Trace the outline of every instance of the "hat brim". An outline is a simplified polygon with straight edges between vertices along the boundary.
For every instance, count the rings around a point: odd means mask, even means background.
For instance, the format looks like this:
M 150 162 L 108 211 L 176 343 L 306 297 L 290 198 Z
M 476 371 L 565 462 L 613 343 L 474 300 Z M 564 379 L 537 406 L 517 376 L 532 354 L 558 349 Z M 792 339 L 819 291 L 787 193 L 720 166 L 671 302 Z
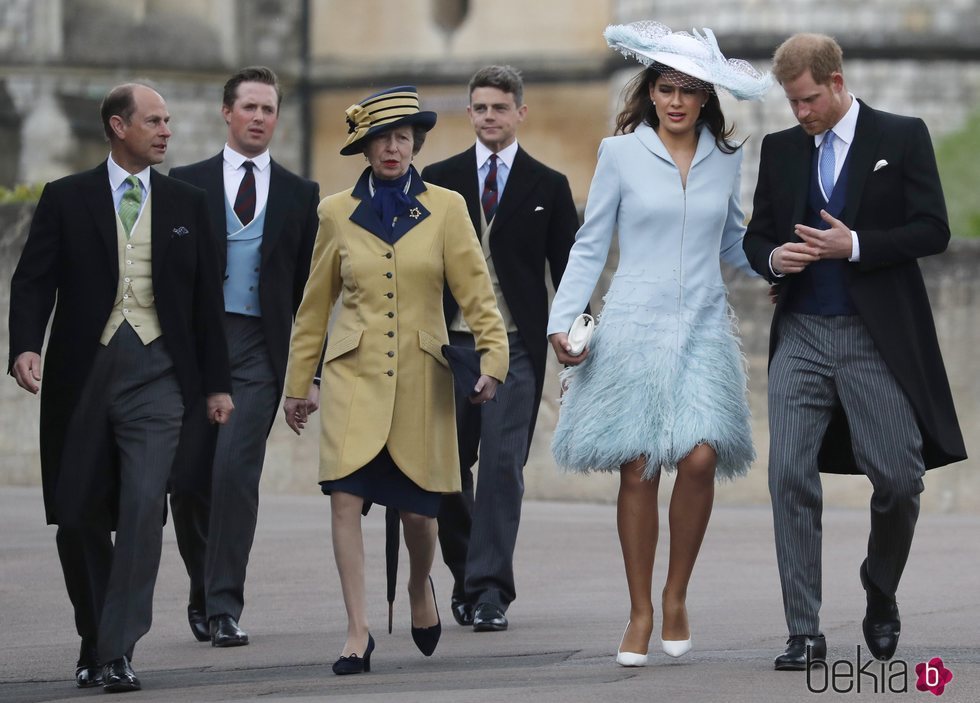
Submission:
M 429 111 L 419 111 L 419 112 L 404 116 L 396 120 L 379 125 L 372 126 L 363 137 L 347 144 L 340 150 L 340 155 L 354 155 L 361 154 L 365 145 L 372 137 L 395 128 L 408 125 L 421 127 L 427 132 L 435 126 L 437 119 L 437 113 Z

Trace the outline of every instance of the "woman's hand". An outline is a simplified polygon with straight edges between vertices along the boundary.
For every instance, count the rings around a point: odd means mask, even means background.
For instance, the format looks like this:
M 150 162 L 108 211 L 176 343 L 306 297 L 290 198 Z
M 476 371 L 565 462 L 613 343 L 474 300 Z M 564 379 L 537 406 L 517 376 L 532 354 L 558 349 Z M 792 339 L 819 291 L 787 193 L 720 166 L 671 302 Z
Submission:
M 575 366 L 583 362 L 589 356 L 589 350 L 587 346 L 579 355 L 574 356 L 569 353 L 571 347 L 566 333 L 558 332 L 549 336 L 549 339 L 555 352 L 558 362 L 566 366 Z
M 475 386 L 475 394 L 469 397 L 470 404 L 483 404 L 495 397 L 497 387 L 499 383 L 497 379 L 487 375 L 481 375 Z
M 293 430 L 295 434 L 300 435 L 308 419 L 309 412 L 306 398 L 287 397 L 284 402 L 283 409 L 287 425 Z

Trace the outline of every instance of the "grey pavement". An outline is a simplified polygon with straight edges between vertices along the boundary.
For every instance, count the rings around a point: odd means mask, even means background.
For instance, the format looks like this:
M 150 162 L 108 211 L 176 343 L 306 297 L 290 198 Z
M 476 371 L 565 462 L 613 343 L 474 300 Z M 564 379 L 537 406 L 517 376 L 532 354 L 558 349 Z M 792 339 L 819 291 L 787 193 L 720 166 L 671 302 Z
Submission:
M 826 693 L 810 693 L 804 673 L 774 672 L 770 666 L 785 639 L 768 507 L 716 507 L 689 593 L 688 606 L 695 649 L 678 661 L 660 653 L 655 631 L 649 667 L 625 670 L 612 660 L 629 613 L 613 505 L 526 502 L 516 562 L 518 597 L 508 612 L 512 628 L 505 633 L 474 633 L 453 623 L 449 613 L 450 574 L 440 562 L 433 572 L 445 632 L 434 656 L 425 659 L 411 642 L 405 581 L 408 561 L 403 549 L 394 633 L 387 634 L 383 566 L 383 511 L 374 509 L 364 522 L 370 616 L 377 645 L 370 674 L 337 678 L 329 669 L 344 641 L 345 617 L 329 540 L 329 505 L 322 496 L 263 496 L 241 624 L 251 634 L 251 646 L 219 650 L 193 640 L 185 619 L 187 583 L 169 525 L 156 593 L 153 629 L 138 643 L 134 664 L 144 689 L 125 698 L 134 701 L 460 701 L 593 701 L 766 702 L 807 700 L 932 701 L 934 695 L 915 690 L 914 664 L 939 656 L 955 676 L 940 701 L 980 701 L 980 516 L 923 513 L 899 597 L 904 629 L 896 661 L 886 667 L 876 662 L 857 677 L 857 646 L 861 645 L 861 665 L 868 661 L 860 631 L 864 600 L 857 573 L 867 538 L 868 517 L 865 511 L 829 509 L 824 518 L 824 627 L 837 678 L 814 675 L 809 685 Z M 72 678 L 78 643 L 57 560 L 53 528 L 44 525 L 39 488 L 0 488 L 0 701 L 73 701 L 103 696 L 102 690 L 77 691 Z M 654 589 L 663 584 L 667 522 L 664 511 Z

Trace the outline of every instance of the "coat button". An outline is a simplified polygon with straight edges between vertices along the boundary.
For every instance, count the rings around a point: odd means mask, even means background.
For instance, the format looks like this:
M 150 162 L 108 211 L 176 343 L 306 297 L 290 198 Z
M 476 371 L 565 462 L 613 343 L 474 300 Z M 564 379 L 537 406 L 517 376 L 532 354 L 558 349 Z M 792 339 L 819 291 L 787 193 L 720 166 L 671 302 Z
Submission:
M 389 318 L 393 318 L 395 316 L 394 312 L 389 311 L 387 314 L 388 319 Z
M 388 350 L 387 355 L 389 358 L 393 358 L 395 356 L 395 352 L 393 351 L 389 351 Z
M 390 279 L 393 277 L 393 273 L 391 272 L 387 272 L 385 275 L 386 278 Z
M 392 299 L 394 296 L 393 292 L 389 292 L 385 294 L 387 298 Z
M 393 255 L 392 254 L 391 252 L 387 252 L 385 255 L 386 260 L 387 259 L 391 259 Z
M 393 338 L 395 335 L 394 331 L 389 331 L 386 333 L 389 338 Z
M 389 377 L 394 376 L 394 370 L 389 369 L 386 373 Z

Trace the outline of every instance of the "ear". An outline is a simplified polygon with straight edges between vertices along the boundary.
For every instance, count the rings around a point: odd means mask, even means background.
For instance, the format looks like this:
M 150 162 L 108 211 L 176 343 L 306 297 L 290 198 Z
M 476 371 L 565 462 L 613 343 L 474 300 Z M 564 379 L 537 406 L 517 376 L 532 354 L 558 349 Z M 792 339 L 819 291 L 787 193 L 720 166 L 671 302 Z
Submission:
M 528 108 L 527 103 L 519 107 L 517 111 L 519 117 L 519 121 L 523 121 L 528 113 Z
M 831 74 L 830 81 L 831 86 L 834 92 L 839 93 L 845 90 L 844 76 L 839 72 L 835 72 Z
M 221 113 L 224 120 L 228 125 L 230 121 L 230 115 L 232 111 L 227 105 L 222 104 L 221 109 Z
M 109 118 L 109 123 L 110 127 L 117 138 L 122 139 L 124 138 L 126 129 L 126 123 L 121 116 L 114 115 Z

